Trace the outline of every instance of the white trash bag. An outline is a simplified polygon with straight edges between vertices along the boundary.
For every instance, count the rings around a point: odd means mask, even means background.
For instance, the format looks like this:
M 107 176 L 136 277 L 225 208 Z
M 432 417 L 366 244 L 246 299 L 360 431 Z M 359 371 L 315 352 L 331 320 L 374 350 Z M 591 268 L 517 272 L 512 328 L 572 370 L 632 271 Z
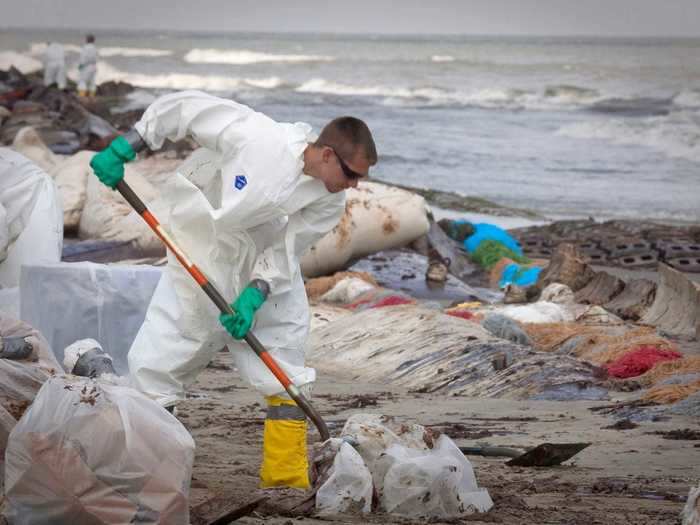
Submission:
M 371 475 L 359 453 L 349 443 L 342 443 L 333 463 L 328 480 L 320 487 L 316 494 L 316 509 L 320 515 L 332 515 L 344 513 L 348 514 L 369 513 L 371 509 L 373 487 Z
M 434 448 L 427 450 L 421 450 L 396 444 L 389 447 L 384 455 L 377 462 L 377 470 L 385 472 L 382 485 L 377 487 L 381 509 L 389 513 L 410 517 L 453 518 L 468 514 L 487 511 L 494 505 L 487 490 L 478 488 L 471 464 L 448 436 L 442 435 L 435 441 Z
M 470 462 L 448 436 L 442 435 L 436 438 L 432 432 L 417 424 L 401 423 L 390 417 L 373 414 L 355 414 L 348 419 L 341 434 L 342 439 L 355 443 L 355 450 L 371 475 L 373 489 L 378 495 L 380 509 L 389 513 L 414 518 L 456 518 L 477 512 L 486 512 L 494 505 L 487 490 L 479 488 Z M 350 464 L 348 451 L 346 456 L 336 460 L 341 467 L 336 471 L 332 471 L 331 477 L 319 490 L 327 488 L 322 498 L 317 494 L 316 504 L 319 512 L 325 504 L 336 512 L 342 512 L 343 505 L 355 509 L 350 501 L 342 501 L 343 496 L 358 489 L 361 469 L 355 456 Z M 342 470 L 347 476 L 336 475 L 333 486 L 328 486 L 335 473 Z M 344 442 L 340 451 L 350 446 Z
M 89 525 L 118 523 L 184 525 L 189 523 L 188 495 L 194 455 L 194 442 L 182 424 L 153 401 L 130 387 L 112 384 L 107 381 L 71 376 L 58 376 L 47 381 L 37 395 L 34 402 L 11 432 L 7 445 L 5 491 L 9 518 L 13 525 Z

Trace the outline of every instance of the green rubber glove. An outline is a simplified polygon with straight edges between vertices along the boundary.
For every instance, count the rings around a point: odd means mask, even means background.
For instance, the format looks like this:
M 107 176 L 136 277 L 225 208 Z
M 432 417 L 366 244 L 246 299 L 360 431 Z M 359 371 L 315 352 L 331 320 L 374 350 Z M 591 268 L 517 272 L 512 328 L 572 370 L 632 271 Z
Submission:
M 119 136 L 111 142 L 109 146 L 92 158 L 90 165 L 101 182 L 110 188 L 115 189 L 118 182 L 122 180 L 124 176 L 124 164 L 134 159 L 136 154 L 127 140 L 123 137 Z
M 231 336 L 238 340 L 243 339 L 251 328 L 255 313 L 262 305 L 266 299 L 265 295 L 257 288 L 248 285 L 236 300 L 231 306 L 235 312 L 233 315 L 229 314 L 221 314 L 219 318 L 220 322 Z

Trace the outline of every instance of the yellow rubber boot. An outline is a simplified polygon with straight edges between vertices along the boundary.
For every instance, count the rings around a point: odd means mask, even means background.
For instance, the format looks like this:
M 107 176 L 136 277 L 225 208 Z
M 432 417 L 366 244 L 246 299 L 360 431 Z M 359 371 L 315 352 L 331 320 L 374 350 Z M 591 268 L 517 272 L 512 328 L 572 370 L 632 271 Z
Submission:
M 308 471 L 306 440 L 307 425 L 304 413 L 293 400 L 274 396 L 266 398 L 267 404 L 267 413 L 264 426 L 263 459 L 260 474 L 262 488 L 283 487 L 306 489 L 310 486 Z

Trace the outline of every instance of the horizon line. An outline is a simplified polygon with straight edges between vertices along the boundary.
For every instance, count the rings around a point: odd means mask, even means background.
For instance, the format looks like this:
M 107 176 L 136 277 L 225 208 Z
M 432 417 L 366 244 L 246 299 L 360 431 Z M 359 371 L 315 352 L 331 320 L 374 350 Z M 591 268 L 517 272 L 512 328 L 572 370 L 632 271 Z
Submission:
M 25 26 L 2 25 L 0 29 L 5 30 L 28 31 L 40 31 L 47 30 L 61 32 L 90 32 L 94 33 L 105 32 L 117 32 L 133 34 L 146 32 L 154 33 L 221 35 L 309 35 L 359 37 L 377 36 L 384 37 L 459 37 L 488 38 L 500 37 L 505 38 L 568 38 L 573 39 L 580 38 L 603 39 L 631 39 L 640 40 L 645 39 L 678 40 L 700 40 L 700 35 L 610 34 L 578 33 L 573 34 L 555 33 L 551 34 L 539 33 L 429 33 L 393 32 L 388 33 L 336 31 L 334 32 L 310 30 L 235 30 L 179 29 L 175 28 L 165 29 L 110 27 L 97 28 L 83 27 L 26 26 Z

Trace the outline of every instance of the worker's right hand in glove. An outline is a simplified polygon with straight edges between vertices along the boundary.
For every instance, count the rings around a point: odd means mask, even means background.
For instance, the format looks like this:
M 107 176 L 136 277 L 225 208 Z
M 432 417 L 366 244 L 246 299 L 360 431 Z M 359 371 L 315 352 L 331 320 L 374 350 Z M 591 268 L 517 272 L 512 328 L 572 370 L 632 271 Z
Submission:
M 117 185 L 124 177 L 124 164 L 134 159 L 136 154 L 127 140 L 123 137 L 119 136 L 111 142 L 108 147 L 94 156 L 91 161 L 90 165 L 100 181 L 110 188 L 115 189 Z
M 257 287 L 249 284 L 231 306 L 235 313 L 233 315 L 229 314 L 221 314 L 219 318 L 221 323 L 230 335 L 236 339 L 240 340 L 246 336 L 252 325 L 255 313 L 262 305 L 266 299 L 266 294 Z

